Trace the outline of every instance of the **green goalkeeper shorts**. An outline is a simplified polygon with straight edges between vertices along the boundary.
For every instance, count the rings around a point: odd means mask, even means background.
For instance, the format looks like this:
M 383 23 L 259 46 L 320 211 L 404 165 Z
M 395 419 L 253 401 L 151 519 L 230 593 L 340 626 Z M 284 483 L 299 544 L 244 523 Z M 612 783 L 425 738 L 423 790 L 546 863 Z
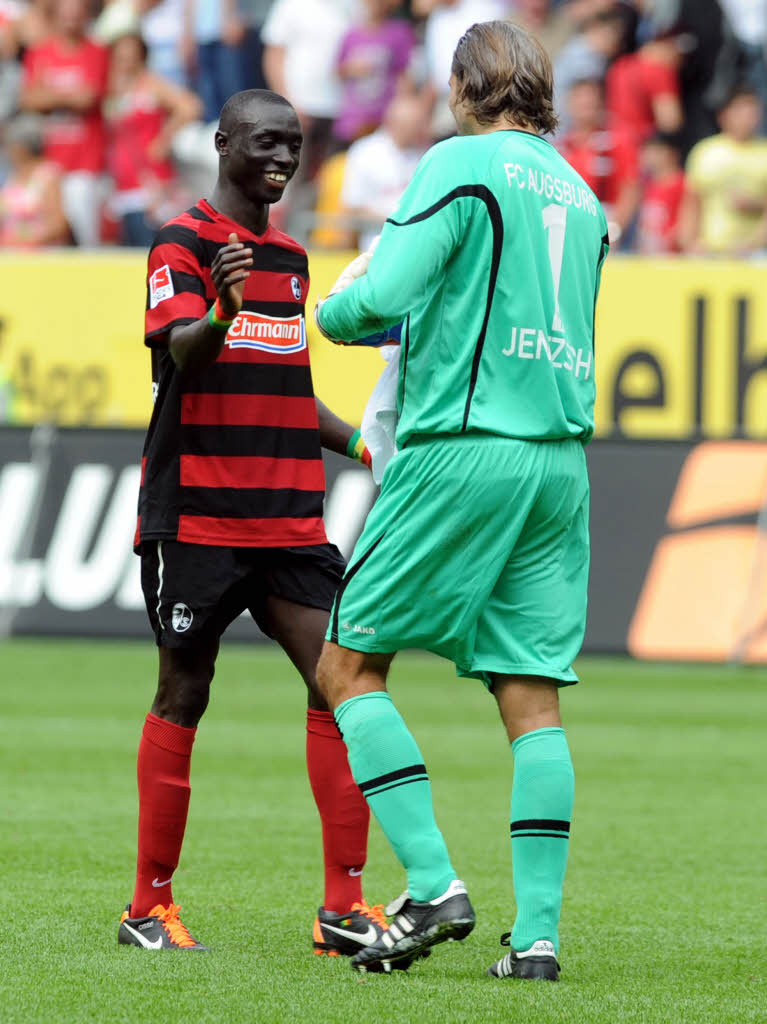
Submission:
M 355 548 L 332 608 L 327 639 L 349 649 L 383 653 L 409 648 L 427 649 L 455 662 L 459 675 L 479 678 L 490 687 L 493 673 L 545 676 L 564 684 L 578 682 L 571 665 L 580 648 L 585 628 L 589 555 L 588 518 L 589 483 L 583 446 L 576 440 L 537 442 L 480 434 L 415 439 L 387 465 L 380 493 Z

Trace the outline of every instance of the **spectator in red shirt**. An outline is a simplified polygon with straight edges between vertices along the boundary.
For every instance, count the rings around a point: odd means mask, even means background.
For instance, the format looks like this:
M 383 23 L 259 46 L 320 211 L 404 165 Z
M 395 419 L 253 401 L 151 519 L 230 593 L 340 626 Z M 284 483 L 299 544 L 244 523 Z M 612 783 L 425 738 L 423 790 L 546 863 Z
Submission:
M 610 236 L 613 244 L 618 243 L 632 223 L 636 215 L 640 193 L 638 154 L 632 136 L 609 122 L 605 106 L 603 83 L 597 79 L 587 79 L 575 83 L 570 89 L 567 100 L 571 128 L 556 145 L 559 151 L 588 184 L 603 205 L 610 227 Z
M 622 56 L 611 66 L 606 78 L 607 106 L 612 121 L 631 133 L 637 146 L 656 132 L 674 133 L 680 129 L 683 119 L 679 88 L 678 69 L 684 49 L 684 36 L 674 35 L 659 36 L 644 44 L 638 51 Z
M 647 254 L 665 254 L 678 252 L 680 248 L 678 237 L 679 229 L 679 218 L 685 187 L 685 177 L 681 165 L 681 153 L 676 137 L 658 134 L 646 140 L 640 151 L 640 163 L 643 176 L 643 187 L 638 226 L 637 247 L 640 252 Z
M 178 192 L 176 171 L 171 159 L 171 145 L 175 134 L 184 125 L 202 116 L 202 104 L 195 94 L 150 71 L 146 66 L 147 48 L 140 35 L 130 32 L 114 40 L 111 50 L 109 87 L 104 109 L 108 127 L 108 162 L 114 185 L 111 207 L 121 221 L 120 241 L 124 245 L 148 247 L 158 229 L 168 218 L 176 215 L 185 204 Z M 173 208 L 174 192 L 178 205 Z
M 106 87 L 108 57 L 105 49 L 88 39 L 89 8 L 87 0 L 57 0 L 54 16 L 54 32 L 50 37 L 28 49 L 25 55 L 21 102 L 22 109 L 46 115 L 45 156 L 64 172 L 62 186 L 65 211 L 77 242 L 84 246 L 93 246 L 99 243 L 101 211 L 105 188 L 104 178 L 106 141 L 101 106 Z

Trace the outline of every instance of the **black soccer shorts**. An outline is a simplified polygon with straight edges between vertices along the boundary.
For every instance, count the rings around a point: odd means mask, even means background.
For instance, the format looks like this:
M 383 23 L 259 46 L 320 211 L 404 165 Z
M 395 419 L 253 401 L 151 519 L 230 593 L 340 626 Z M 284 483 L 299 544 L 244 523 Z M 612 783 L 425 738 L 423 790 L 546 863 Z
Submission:
M 232 621 L 247 609 L 263 632 L 269 635 L 266 613 L 267 598 L 272 595 L 303 605 L 329 611 L 345 568 L 345 561 L 333 544 L 280 548 L 246 548 L 210 546 L 171 541 L 144 541 L 140 548 L 142 588 L 150 621 L 158 646 L 173 648 L 193 647 L 200 642 L 220 638 Z

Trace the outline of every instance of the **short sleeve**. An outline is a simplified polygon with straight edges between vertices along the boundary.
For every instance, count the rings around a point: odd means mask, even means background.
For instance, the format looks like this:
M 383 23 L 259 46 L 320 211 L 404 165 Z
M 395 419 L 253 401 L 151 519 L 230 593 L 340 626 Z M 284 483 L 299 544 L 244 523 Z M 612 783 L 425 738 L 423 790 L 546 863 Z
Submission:
M 194 322 L 204 316 L 208 307 L 202 270 L 196 251 L 196 237 L 190 229 L 169 223 L 158 234 L 148 257 L 147 290 L 145 325 L 145 344 L 150 347 L 161 348 L 167 345 L 169 333 L 175 327 Z
M 673 68 L 660 64 L 653 63 L 647 66 L 645 77 L 645 85 L 650 96 L 654 98 L 663 95 L 679 96 L 679 84 L 676 72 Z
M 278 0 L 272 7 L 262 28 L 261 33 L 262 40 L 265 45 L 286 46 L 290 42 L 292 29 L 291 20 L 291 0 Z

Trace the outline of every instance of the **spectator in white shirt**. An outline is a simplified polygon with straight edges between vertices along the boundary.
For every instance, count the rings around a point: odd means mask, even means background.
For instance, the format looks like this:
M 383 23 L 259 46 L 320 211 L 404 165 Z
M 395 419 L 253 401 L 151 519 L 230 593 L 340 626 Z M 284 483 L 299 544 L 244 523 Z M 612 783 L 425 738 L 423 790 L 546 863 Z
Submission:
M 454 134 L 455 124 L 448 105 L 452 58 L 456 46 L 462 35 L 475 23 L 509 18 L 513 13 L 512 5 L 504 0 L 439 0 L 436 4 L 431 0 L 415 0 L 412 13 L 422 16 L 428 13 L 424 34 L 424 52 L 428 84 L 434 97 L 433 133 L 439 138 Z
M 330 148 L 332 123 L 340 110 L 340 86 L 336 66 L 341 41 L 359 10 L 357 0 L 276 0 L 262 29 L 264 48 L 263 70 L 269 88 L 286 97 L 297 111 L 304 131 L 304 145 L 301 163 L 301 179 L 311 179 Z
M 382 125 L 376 132 L 353 143 L 347 154 L 341 198 L 344 211 L 360 222 L 358 245 L 361 250 L 367 249 L 387 218 L 395 209 L 421 158 L 431 142 L 427 129 L 428 115 L 424 99 L 407 92 L 394 97 L 386 111 Z

